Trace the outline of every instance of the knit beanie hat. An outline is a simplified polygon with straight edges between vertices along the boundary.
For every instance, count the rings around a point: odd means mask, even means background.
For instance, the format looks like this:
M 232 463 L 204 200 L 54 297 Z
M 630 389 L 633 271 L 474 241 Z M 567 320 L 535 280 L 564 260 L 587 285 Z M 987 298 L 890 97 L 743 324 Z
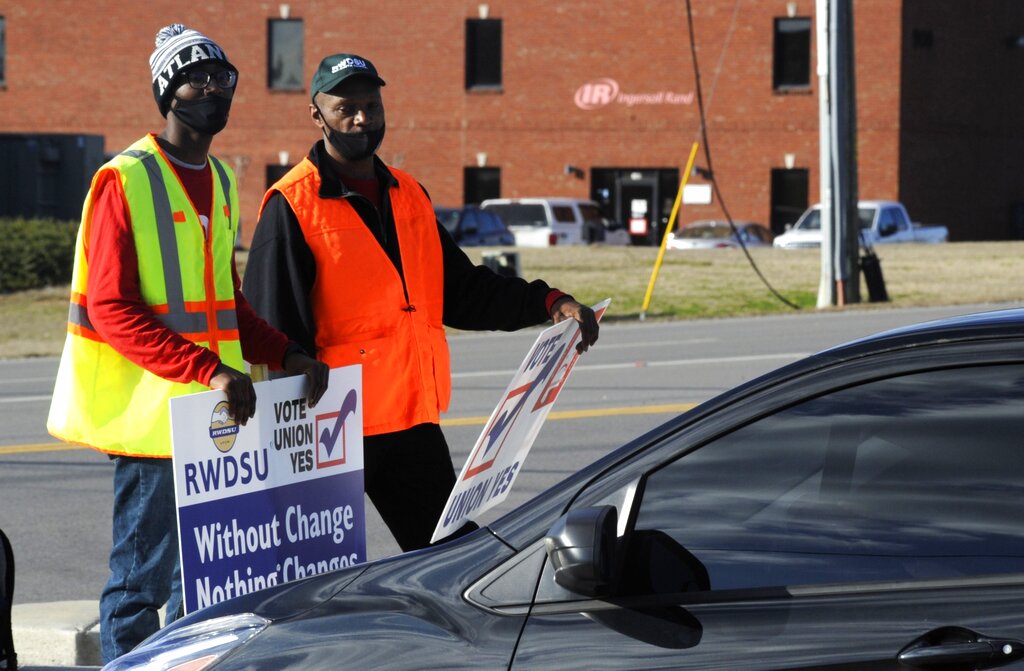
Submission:
M 222 63 L 232 69 L 237 70 L 228 60 L 223 50 L 214 42 L 204 35 L 179 23 L 175 23 L 160 29 L 156 35 L 155 43 L 156 47 L 149 60 L 153 80 L 152 84 L 154 96 L 162 115 L 166 118 L 174 88 L 175 77 L 194 66 L 207 61 Z

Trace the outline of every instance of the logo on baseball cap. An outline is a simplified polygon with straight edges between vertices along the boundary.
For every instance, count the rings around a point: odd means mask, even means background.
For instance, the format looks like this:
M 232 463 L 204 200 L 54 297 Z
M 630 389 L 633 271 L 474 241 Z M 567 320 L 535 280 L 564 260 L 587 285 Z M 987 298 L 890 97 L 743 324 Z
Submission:
M 328 92 L 343 81 L 354 76 L 361 76 L 369 78 L 381 86 L 385 85 L 384 80 L 380 78 L 375 67 L 369 60 L 353 54 L 342 53 L 329 56 L 322 60 L 314 73 L 311 83 L 311 97 L 315 97 L 318 92 Z

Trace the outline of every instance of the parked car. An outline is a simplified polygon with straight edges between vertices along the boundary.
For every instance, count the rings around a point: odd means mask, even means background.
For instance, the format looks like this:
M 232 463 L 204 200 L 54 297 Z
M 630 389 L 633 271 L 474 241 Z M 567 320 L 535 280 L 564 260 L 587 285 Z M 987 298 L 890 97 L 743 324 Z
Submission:
M 935 225 L 927 226 L 912 222 L 904 206 L 897 201 L 865 200 L 858 203 L 858 214 L 861 244 L 868 247 L 879 244 L 914 242 L 936 243 L 948 241 L 948 227 Z M 807 210 L 792 227 L 787 227 L 787 231 L 774 238 L 774 247 L 789 249 L 821 246 L 821 204 L 816 204 Z
M 468 206 L 460 208 L 440 207 L 433 207 L 438 220 L 452 236 L 457 244 L 464 246 L 514 245 L 516 239 L 499 216 L 472 206 Z
M 757 247 L 772 246 L 772 234 L 768 228 L 758 223 L 746 221 L 733 222 L 736 228 L 736 234 L 727 220 L 702 220 L 690 223 L 671 233 L 666 244 L 668 249 L 693 249 L 738 248 L 741 240 L 746 247 Z
M 597 243 L 616 244 L 629 244 L 629 236 L 624 227 L 602 216 L 596 202 L 571 198 L 514 198 L 484 200 L 481 204 L 482 210 L 499 214 L 516 237 L 516 246 L 531 247 L 540 247 Z
M 823 351 L 730 390 L 632 441 L 490 524 L 464 537 L 426 549 L 247 594 L 177 620 L 107 670 L 145 669 L 205 668 L 185 663 L 204 658 L 216 669 L 335 669 L 347 664 L 363 669 L 775 669 L 928 669 L 1023 668 L 1024 646 L 1024 308 L 957 317 L 898 329 Z

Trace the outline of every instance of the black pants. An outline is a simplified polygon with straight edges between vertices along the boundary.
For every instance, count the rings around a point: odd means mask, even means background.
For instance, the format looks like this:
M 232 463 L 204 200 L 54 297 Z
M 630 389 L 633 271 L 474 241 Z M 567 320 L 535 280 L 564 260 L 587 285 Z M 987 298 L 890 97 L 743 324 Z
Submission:
M 396 432 L 364 437 L 364 473 L 365 491 L 403 551 L 415 550 L 428 546 L 432 535 L 456 480 L 449 449 L 439 425 L 427 423 Z M 472 523 L 454 534 L 458 535 L 476 529 Z

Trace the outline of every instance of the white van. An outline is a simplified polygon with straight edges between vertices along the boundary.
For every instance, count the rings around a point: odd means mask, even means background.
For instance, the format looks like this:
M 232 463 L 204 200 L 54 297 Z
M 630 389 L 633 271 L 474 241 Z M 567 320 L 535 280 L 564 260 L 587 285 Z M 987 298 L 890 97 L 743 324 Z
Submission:
M 602 242 L 613 244 L 628 244 L 629 236 L 624 228 L 611 225 L 600 213 L 597 203 L 587 200 L 557 197 L 539 197 L 535 198 L 488 199 L 481 202 L 480 207 L 501 217 L 516 239 L 516 245 L 524 247 L 544 247 L 558 245 L 572 245 Z

